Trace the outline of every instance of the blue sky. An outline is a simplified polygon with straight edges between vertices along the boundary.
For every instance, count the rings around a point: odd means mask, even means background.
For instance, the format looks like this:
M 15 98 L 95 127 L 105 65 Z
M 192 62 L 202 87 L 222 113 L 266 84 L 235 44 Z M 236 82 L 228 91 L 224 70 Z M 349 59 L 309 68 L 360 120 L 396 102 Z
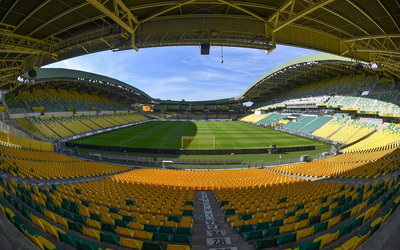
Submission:
M 99 74 L 111 77 L 127 83 L 142 90 L 154 98 L 194 101 L 201 100 L 212 100 L 233 97 L 240 94 L 258 78 L 270 70 L 294 58 L 317 53 L 316 51 L 286 46 L 278 46 L 276 50 L 267 55 L 264 50 L 228 47 L 223 48 L 224 63 L 221 65 L 221 47 L 211 47 L 209 55 L 200 55 L 200 47 L 192 46 L 182 46 L 180 47 L 163 47 L 142 49 L 137 52 L 133 50 L 115 52 L 107 51 L 81 56 L 52 64 L 44 67 L 75 69 Z

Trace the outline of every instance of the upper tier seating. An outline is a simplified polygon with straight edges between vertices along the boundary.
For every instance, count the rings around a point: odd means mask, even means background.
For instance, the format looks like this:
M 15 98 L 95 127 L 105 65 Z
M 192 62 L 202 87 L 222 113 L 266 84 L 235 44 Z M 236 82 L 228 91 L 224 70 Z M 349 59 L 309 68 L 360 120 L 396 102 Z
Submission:
M 44 90 L 40 89 L 35 89 L 33 93 L 33 95 L 40 103 L 45 109 L 46 112 L 61 112 L 65 111 L 55 100 L 52 94 L 52 93 L 45 92 Z
M 5 95 L 5 100 L 7 104 L 9 109 L 10 109 L 10 113 L 27 113 L 31 112 L 29 108 L 25 103 L 23 99 L 14 94 L 10 94 L 12 95 Z

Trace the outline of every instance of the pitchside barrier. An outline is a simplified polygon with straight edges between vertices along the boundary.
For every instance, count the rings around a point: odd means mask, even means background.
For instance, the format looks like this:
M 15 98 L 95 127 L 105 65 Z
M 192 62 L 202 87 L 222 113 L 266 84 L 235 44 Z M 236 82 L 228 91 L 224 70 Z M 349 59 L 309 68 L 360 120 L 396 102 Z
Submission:
M 105 146 L 95 145 L 81 144 L 66 142 L 65 145 L 66 147 L 77 148 L 75 147 L 81 148 L 98 150 L 122 152 L 139 153 L 164 154 L 187 155 L 220 155 L 243 154 L 254 154 L 269 153 L 270 149 L 269 148 L 249 149 L 230 149 L 212 150 L 202 149 L 198 150 L 190 149 L 170 149 L 148 148 L 133 148 L 125 147 Z M 315 150 L 315 146 L 302 146 L 300 147 L 293 147 L 277 148 L 275 153 L 279 153 L 300 151 L 304 151 Z

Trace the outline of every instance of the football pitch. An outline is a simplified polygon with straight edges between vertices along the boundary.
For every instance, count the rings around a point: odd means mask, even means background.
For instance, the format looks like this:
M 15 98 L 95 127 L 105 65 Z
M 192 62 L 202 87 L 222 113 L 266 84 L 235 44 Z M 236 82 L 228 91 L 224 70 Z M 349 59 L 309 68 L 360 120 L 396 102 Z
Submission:
M 242 122 L 225 122 L 203 121 L 153 121 L 121 129 L 103 133 L 71 141 L 73 143 L 107 146 L 141 148 L 174 149 L 180 149 L 182 146 L 182 137 L 198 137 L 215 138 L 215 149 L 244 149 L 269 148 L 271 144 L 275 144 L 279 147 L 295 147 L 316 145 L 316 140 L 302 137 L 270 129 L 266 129 Z M 188 149 L 201 149 L 205 143 L 211 143 L 214 148 L 214 139 L 206 141 L 195 140 L 189 143 Z M 199 147 L 195 146 L 198 142 Z

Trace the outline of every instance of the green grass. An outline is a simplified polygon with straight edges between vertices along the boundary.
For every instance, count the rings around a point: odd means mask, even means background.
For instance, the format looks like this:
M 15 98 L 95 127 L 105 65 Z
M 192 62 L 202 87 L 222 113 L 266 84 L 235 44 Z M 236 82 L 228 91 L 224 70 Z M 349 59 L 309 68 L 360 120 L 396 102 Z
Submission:
M 72 141 L 74 143 L 94 145 L 140 148 L 181 149 L 182 136 L 216 137 L 216 149 L 241 149 L 264 148 L 269 148 L 271 144 L 275 144 L 279 147 L 292 147 L 316 145 L 316 140 L 314 140 L 270 129 L 266 129 L 242 122 L 215 122 L 207 121 L 187 122 L 179 121 L 173 122 L 155 121 L 129 127 L 87 137 Z

